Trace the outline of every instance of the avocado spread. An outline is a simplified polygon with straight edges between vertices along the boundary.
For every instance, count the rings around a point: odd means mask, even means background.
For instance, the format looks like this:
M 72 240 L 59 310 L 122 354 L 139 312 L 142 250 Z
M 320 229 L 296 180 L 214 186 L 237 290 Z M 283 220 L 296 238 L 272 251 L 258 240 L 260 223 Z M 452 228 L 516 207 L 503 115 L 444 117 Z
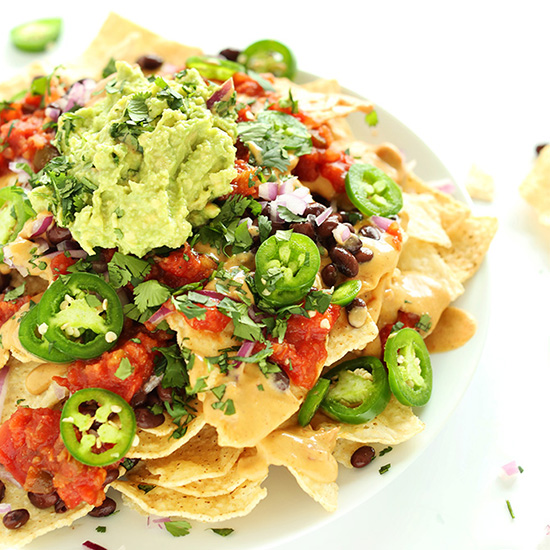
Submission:
M 95 247 L 114 248 L 140 256 L 157 247 L 177 248 L 184 244 L 192 230 L 192 226 L 201 224 L 216 216 L 219 210 L 211 201 L 231 191 L 230 182 L 237 176 L 234 168 L 236 129 L 234 109 L 208 109 L 207 101 L 217 87 L 206 83 L 195 69 L 179 72 L 173 78 L 154 76 L 146 79 L 139 68 L 117 61 L 117 73 L 88 105 L 60 117 L 55 144 L 61 154 L 46 167 L 37 187 L 29 195 L 36 211 L 47 209 L 54 213 L 57 223 L 70 229 L 73 236 L 87 252 L 92 253 Z

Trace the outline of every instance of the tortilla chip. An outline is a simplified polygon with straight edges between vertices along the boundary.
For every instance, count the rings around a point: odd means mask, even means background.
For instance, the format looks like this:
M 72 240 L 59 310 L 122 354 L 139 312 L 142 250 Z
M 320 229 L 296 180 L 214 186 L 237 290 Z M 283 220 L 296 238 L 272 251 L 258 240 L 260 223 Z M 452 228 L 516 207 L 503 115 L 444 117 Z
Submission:
M 138 483 L 119 480 L 113 483 L 113 487 L 122 493 L 125 504 L 139 511 L 143 514 L 153 514 L 161 516 L 180 517 L 192 520 L 207 522 L 222 521 L 247 515 L 255 508 L 257 504 L 267 496 L 267 490 L 261 487 L 259 482 L 251 482 L 243 484 L 229 494 L 209 497 L 197 497 L 185 495 L 175 490 L 158 486 L 146 492 L 138 487 Z
M 498 222 L 496 218 L 492 217 L 475 217 L 471 216 L 449 233 L 453 245 L 449 248 L 438 247 L 438 251 L 442 258 L 461 283 L 472 277 L 478 270 L 489 248 L 491 242 L 497 230 Z
M 342 311 L 338 319 L 334 325 L 328 336 L 326 347 L 328 354 L 327 358 L 325 362 L 325 366 L 330 366 L 351 351 L 362 349 L 378 335 L 378 328 L 372 317 L 368 314 L 367 320 L 363 326 L 359 328 L 352 327 L 348 322 L 346 311 Z
M 26 491 L 6 479 L 2 479 L 6 487 L 6 493 L 2 503 L 11 505 L 12 510 L 23 508 L 27 509 L 30 515 L 30 519 L 23 527 L 14 530 L 6 528 L 3 523 L 0 523 L 0 549 L 10 550 L 17 547 L 21 547 L 28 544 L 36 538 L 49 532 L 63 527 L 70 526 L 73 522 L 87 514 L 94 507 L 90 505 L 83 505 L 62 514 L 55 514 L 52 509 L 40 509 L 30 505 Z
M 468 173 L 465 182 L 465 186 L 471 198 L 474 199 L 490 202 L 494 201 L 495 186 L 493 177 L 485 172 L 477 165 L 473 164 Z
M 0 83 L 0 100 L 9 100 L 23 90 L 27 89 L 30 83 L 34 77 L 41 76 L 50 72 L 48 68 L 43 64 L 39 62 L 34 62 L 26 67 L 25 70 L 4 82 Z
M 216 431 L 212 426 L 205 425 L 202 430 L 184 445 L 170 455 L 165 457 L 148 461 L 146 466 L 152 474 L 159 476 L 159 483 L 165 487 L 175 487 L 203 479 L 221 476 L 227 474 L 239 457 L 242 450 L 236 448 L 219 446 Z
M 197 434 L 199 433 L 205 424 L 204 417 L 201 412 L 202 407 L 200 403 L 195 402 L 193 406 L 197 411 L 197 416 L 187 424 L 185 434 L 181 437 L 177 438 L 169 436 L 160 436 L 154 433 L 140 429 L 137 430 L 137 435 L 138 441 L 137 445 L 130 448 L 126 456 L 129 458 L 154 459 L 168 456 L 184 445 Z M 173 426 L 172 434 L 179 428 L 174 424 L 170 424 Z
M 536 160 L 532 169 L 520 186 L 519 190 L 521 195 L 525 201 L 535 208 L 538 215 L 539 222 L 543 225 L 550 226 L 550 146 L 546 145 L 540 152 Z
M 428 276 L 436 280 L 448 290 L 451 302 L 453 301 L 464 292 L 464 288 L 462 284 L 459 275 L 455 273 L 453 268 L 445 260 L 433 244 L 427 243 L 411 237 L 405 244 L 398 262 L 398 267 L 403 271 L 415 271 Z M 449 252 L 454 249 L 449 249 L 441 248 L 442 251 L 448 250 Z
M 432 194 L 425 193 L 417 194 L 404 193 L 404 211 L 409 215 L 409 221 L 406 231 L 409 237 L 415 238 L 425 242 L 439 245 L 443 247 L 451 247 L 451 241 L 443 227 L 441 222 L 440 209 L 436 199 Z
M 366 444 L 379 443 L 387 445 L 394 445 L 406 441 L 424 429 L 424 424 L 413 412 L 411 408 L 401 404 L 392 396 L 389 403 L 384 411 L 371 421 L 367 423 L 354 425 L 348 424 L 341 424 L 327 417 L 319 415 L 316 419 L 316 428 L 325 428 L 340 426 L 339 438 Z
M 419 178 L 414 173 L 409 172 L 403 187 L 404 192 L 430 193 L 436 200 L 443 229 L 448 233 L 463 221 L 470 215 L 470 208 L 464 203 L 456 199 L 450 194 L 442 192 Z
M 288 465 L 288 469 L 295 478 L 302 490 L 314 500 L 323 506 L 324 509 L 330 512 L 336 512 L 338 500 L 338 485 L 334 482 L 321 482 L 303 474 L 304 473 Z
M 321 78 L 300 85 L 302 88 L 311 92 L 324 93 L 341 93 L 341 87 L 337 80 L 333 79 L 326 79 Z
M 80 59 L 69 65 L 72 77 L 78 75 L 82 77 L 87 76 L 101 77 L 101 72 L 111 58 L 118 60 L 123 60 L 134 64 L 141 55 L 153 53 L 161 57 L 164 61 L 178 68 L 183 67 L 187 58 L 191 56 L 204 54 L 201 49 L 165 39 L 154 33 L 114 13 L 110 13 L 96 37 L 89 46 Z

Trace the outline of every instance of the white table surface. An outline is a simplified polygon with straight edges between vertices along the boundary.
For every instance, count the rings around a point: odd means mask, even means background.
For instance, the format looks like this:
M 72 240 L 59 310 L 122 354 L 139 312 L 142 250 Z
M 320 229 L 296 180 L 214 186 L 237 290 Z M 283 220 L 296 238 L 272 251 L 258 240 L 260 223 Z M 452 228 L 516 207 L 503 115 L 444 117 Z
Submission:
M 464 1 L 456 3 L 419 1 L 381 2 L 315 2 L 281 1 L 264 5 L 258 1 L 159 2 L 12 2 L 3 1 L 0 10 L 0 79 L 12 75 L 31 58 L 11 49 L 7 32 L 14 25 L 36 17 L 62 15 L 66 21 L 62 40 L 48 55 L 60 62 L 82 50 L 95 34 L 110 8 L 161 34 L 216 54 L 223 47 L 244 47 L 256 39 L 274 37 L 293 47 L 302 70 L 337 79 L 345 86 L 371 98 L 415 131 L 445 163 L 457 181 L 462 182 L 474 162 L 496 179 L 496 200 L 489 204 L 475 204 L 475 212 L 499 217 L 500 228 L 489 252 L 491 320 L 484 352 L 469 389 L 447 424 L 418 460 L 384 490 L 355 510 L 316 531 L 279 547 L 284 550 L 329 548 L 487 550 L 550 549 L 550 484 L 548 446 L 549 433 L 550 343 L 548 323 L 550 304 L 550 231 L 538 225 L 532 209 L 519 197 L 518 186 L 531 167 L 535 145 L 550 140 L 550 4 L 544 1 L 502 2 Z M 524 468 L 524 473 L 506 481 L 499 475 L 501 465 L 514 460 Z M 509 514 L 505 501 L 510 500 L 516 519 Z

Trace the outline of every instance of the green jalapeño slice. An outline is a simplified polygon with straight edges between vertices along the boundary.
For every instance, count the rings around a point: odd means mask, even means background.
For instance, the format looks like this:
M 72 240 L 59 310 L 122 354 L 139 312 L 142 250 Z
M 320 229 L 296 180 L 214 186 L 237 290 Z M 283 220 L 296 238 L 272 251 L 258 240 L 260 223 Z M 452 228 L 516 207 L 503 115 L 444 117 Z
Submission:
M 320 254 L 317 246 L 313 240 L 302 234 L 279 231 L 262 243 L 256 254 L 256 265 L 255 280 L 256 288 L 262 299 L 273 307 L 277 308 L 294 304 L 303 299 L 311 288 L 320 267 Z
M 392 392 L 400 403 L 409 406 L 423 406 L 429 401 L 432 389 L 432 370 L 430 356 L 422 336 L 415 330 L 411 328 L 404 328 L 390 335 L 385 345 L 384 357 L 389 373 L 389 381 Z
M 186 67 L 195 69 L 205 78 L 211 80 L 217 80 L 224 81 L 232 77 L 237 72 L 244 72 L 245 68 L 241 64 L 228 60 L 210 56 L 191 56 L 186 61 Z
M 330 387 L 330 380 L 324 378 L 320 378 L 315 385 L 308 393 L 303 403 L 302 404 L 298 414 L 298 423 L 302 426 L 308 425 L 313 418 L 316 412 L 320 406 Z
M 371 216 L 375 215 L 385 217 L 399 213 L 403 207 L 403 199 L 401 190 L 394 180 L 381 170 L 370 164 L 362 164 L 358 163 L 351 166 L 346 176 L 345 183 L 347 195 L 353 204 L 365 215 Z
M 368 422 L 373 419 L 385 409 L 391 397 L 391 392 L 385 367 L 380 360 L 374 357 L 365 356 L 341 363 L 322 376 L 334 382 L 325 397 L 321 404 L 321 409 L 329 416 L 341 422 L 351 424 L 358 424 Z
M 269 72 L 278 77 L 286 77 L 291 79 L 295 76 L 297 68 L 297 64 L 295 56 L 291 50 L 285 45 L 275 40 L 266 39 L 255 42 L 249 46 L 240 54 L 239 59 L 247 68 L 259 73 Z
M 99 388 L 87 388 L 75 392 L 67 401 L 63 407 L 60 424 L 60 432 L 66 448 L 74 458 L 84 464 L 92 466 L 106 466 L 123 459 L 133 442 L 136 434 L 136 420 L 133 410 L 127 402 L 119 395 L 110 391 Z
M 122 331 L 124 315 L 121 303 L 114 289 L 98 275 L 87 273 L 75 273 L 68 276 L 61 276 L 46 290 L 39 303 L 37 317 L 39 331 L 47 341 L 64 354 L 79 359 L 90 359 L 98 356 L 112 347 L 116 342 Z

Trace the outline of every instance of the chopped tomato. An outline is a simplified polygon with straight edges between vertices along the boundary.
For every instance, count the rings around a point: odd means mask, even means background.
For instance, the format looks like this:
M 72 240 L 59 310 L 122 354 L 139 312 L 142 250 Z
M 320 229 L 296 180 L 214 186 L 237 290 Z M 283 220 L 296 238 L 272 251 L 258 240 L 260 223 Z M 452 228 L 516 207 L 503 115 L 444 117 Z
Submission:
M 397 251 L 401 250 L 402 242 L 403 239 L 401 230 L 397 222 L 392 222 L 385 232 L 392 236 L 392 245 Z
M 301 156 L 297 165 L 292 173 L 297 176 L 302 182 L 315 181 L 320 175 L 330 182 L 337 193 L 341 193 L 345 192 L 345 178 L 348 171 L 353 162 L 352 157 L 344 152 L 333 148 L 323 149 L 314 147 L 312 153 Z
M 70 455 L 63 443 L 59 429 L 61 415 L 60 411 L 44 408 L 35 409 L 20 407 L 0 427 L 0 462 L 6 469 L 28 492 L 48 493 L 55 490 L 69 509 L 74 508 L 84 502 L 94 506 L 99 506 L 105 498 L 103 486 L 106 476 L 105 468 L 87 466 L 79 462 Z
M 14 300 L 4 301 L 4 294 L 0 294 L 0 327 L 9 319 L 26 303 L 31 300 L 29 296 L 20 297 Z
M 238 94 L 242 94 L 253 97 L 257 97 L 266 96 L 265 91 L 259 83 L 255 80 L 245 73 L 240 72 L 236 72 L 233 76 L 233 80 L 235 89 Z
M 68 272 L 68 268 L 75 264 L 77 260 L 67 256 L 63 252 L 53 257 L 50 263 L 50 267 L 53 274 L 54 281 L 61 275 L 66 275 Z
M 198 282 L 209 277 L 217 267 L 216 262 L 211 258 L 204 254 L 200 254 L 194 250 L 186 243 L 183 248 L 172 252 L 168 256 L 157 259 L 150 272 L 147 279 L 156 279 L 170 287 L 177 288 L 193 282 Z
M 397 325 L 396 329 L 397 328 L 415 328 L 416 324 L 420 321 L 420 317 L 418 314 L 406 312 L 401 310 L 398 310 L 397 317 L 395 322 L 386 324 L 382 327 L 379 332 L 379 336 L 381 344 L 383 350 L 386 342 L 394 327 Z
M 218 310 L 216 306 L 211 307 L 206 307 L 206 314 L 204 319 L 195 318 L 189 319 L 187 317 L 183 316 L 187 323 L 195 330 L 203 330 L 213 332 L 220 332 L 225 329 L 230 320 L 230 318 Z
M 260 182 L 255 174 L 257 169 L 243 159 L 237 158 L 235 162 L 235 168 L 238 173 L 237 177 L 231 182 L 232 191 L 231 195 L 238 194 L 245 196 L 251 196 L 255 198 L 258 197 L 258 186 Z
M 283 343 L 271 339 L 274 351 L 270 359 L 279 365 L 285 372 L 293 383 L 308 390 L 312 388 L 317 380 L 328 354 L 325 343 L 327 336 L 340 314 L 341 306 L 331 305 L 323 314 L 319 313 L 310 318 L 300 315 L 291 314 L 288 323 Z
M 105 352 L 98 358 L 84 361 L 79 360 L 71 364 L 65 377 L 53 377 L 57 383 L 69 389 L 71 393 L 84 388 L 95 387 L 106 389 L 118 394 L 129 402 L 153 372 L 155 352 L 153 348 L 159 345 L 158 338 L 153 338 L 144 331 L 140 331 L 132 338 L 119 343 L 113 350 Z M 130 365 L 130 374 L 125 366 L 128 361 Z M 123 372 L 116 373 L 121 366 Z

